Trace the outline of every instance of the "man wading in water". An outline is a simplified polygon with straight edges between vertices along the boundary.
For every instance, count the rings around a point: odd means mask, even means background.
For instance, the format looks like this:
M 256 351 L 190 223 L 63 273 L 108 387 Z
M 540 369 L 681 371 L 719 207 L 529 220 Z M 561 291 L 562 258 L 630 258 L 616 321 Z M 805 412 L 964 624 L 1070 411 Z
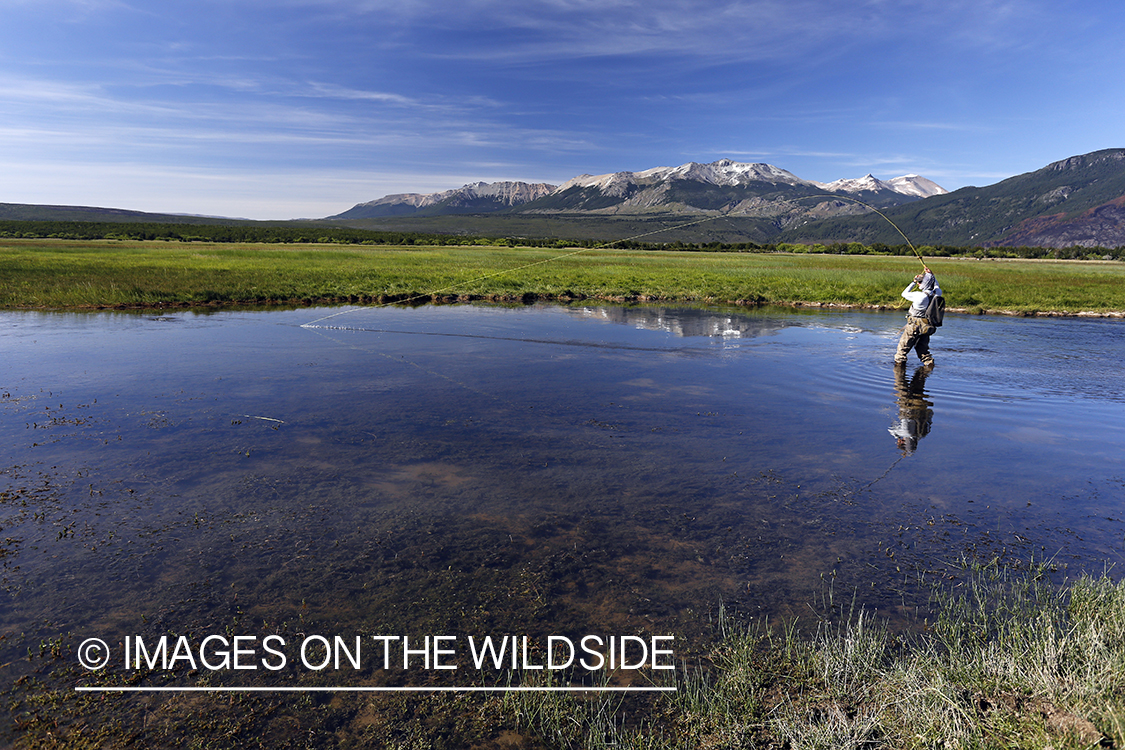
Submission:
M 900 295 L 912 303 L 907 316 L 907 322 L 902 332 L 895 357 L 895 365 L 904 365 L 911 349 L 915 350 L 925 367 L 933 368 L 934 360 L 929 351 L 929 338 L 937 329 L 927 317 L 927 312 L 932 298 L 942 294 L 935 277 L 928 267 L 924 267 L 924 272 L 917 275 Z M 919 287 L 917 291 L 912 291 L 915 285 Z

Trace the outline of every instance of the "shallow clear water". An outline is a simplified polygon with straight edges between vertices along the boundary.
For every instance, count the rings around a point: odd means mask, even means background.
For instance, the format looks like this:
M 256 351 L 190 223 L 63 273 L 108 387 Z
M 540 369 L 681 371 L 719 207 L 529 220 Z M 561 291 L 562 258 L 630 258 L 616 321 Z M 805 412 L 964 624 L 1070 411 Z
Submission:
M 573 306 L 473 306 L 154 314 L 0 313 L 3 381 L 0 385 L 0 559 L 7 602 L 0 614 L 0 664 L 49 636 L 120 638 L 130 633 L 239 632 L 495 633 L 675 632 L 688 649 L 720 605 L 739 616 L 813 616 L 853 602 L 895 618 L 925 600 L 924 580 L 957 580 L 961 558 L 1020 564 L 1050 558 L 1069 576 L 1125 561 L 1125 379 L 1125 327 L 1114 321 L 949 316 L 931 344 L 938 365 L 931 373 L 891 367 L 901 315 L 853 312 Z

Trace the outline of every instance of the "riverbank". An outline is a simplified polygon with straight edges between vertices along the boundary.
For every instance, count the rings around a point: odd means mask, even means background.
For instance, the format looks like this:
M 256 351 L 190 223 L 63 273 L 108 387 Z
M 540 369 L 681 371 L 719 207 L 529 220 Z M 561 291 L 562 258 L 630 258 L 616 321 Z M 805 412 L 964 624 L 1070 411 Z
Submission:
M 594 702 L 519 694 L 508 699 L 522 725 L 532 729 L 550 747 L 722 747 L 867 748 L 958 747 L 1121 747 L 1125 730 L 1125 582 L 1084 577 L 1061 589 L 1045 583 L 1042 565 L 1014 575 L 988 564 L 970 566 L 962 582 L 935 590 L 936 606 L 932 619 L 918 633 L 891 633 L 875 619 L 853 611 L 846 622 L 818 621 L 812 631 L 800 632 L 795 624 L 773 629 L 762 624 L 741 630 L 728 626 L 710 656 L 713 668 L 680 676 L 679 689 L 658 719 L 648 727 L 630 728 L 624 712 Z M 566 701 L 566 709 L 544 707 Z
M 899 293 L 919 267 L 918 259 L 893 256 L 857 256 L 487 247 L 389 247 L 5 239 L 0 244 L 0 309 L 147 309 L 294 304 L 391 304 L 468 301 L 530 302 L 535 300 L 780 305 L 877 309 L 905 308 Z M 1125 264 L 1119 262 L 947 259 L 926 260 L 938 276 L 953 313 L 982 314 L 1125 317 Z

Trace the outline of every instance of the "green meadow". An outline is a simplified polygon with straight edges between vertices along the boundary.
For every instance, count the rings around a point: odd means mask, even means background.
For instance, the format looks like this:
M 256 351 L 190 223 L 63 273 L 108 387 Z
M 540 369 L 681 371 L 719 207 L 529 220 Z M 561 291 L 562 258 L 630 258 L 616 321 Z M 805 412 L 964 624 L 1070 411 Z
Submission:
M 905 307 L 899 293 L 921 266 L 917 258 L 894 256 L 499 247 L 491 246 L 417 246 L 297 245 L 94 240 L 0 239 L 0 308 L 37 309 L 333 302 L 369 303 L 461 299 L 575 299 L 762 304 L 812 304 L 869 307 Z M 1125 311 L 1125 264 L 1117 261 L 1058 261 L 1013 259 L 928 258 L 952 308 L 974 313 L 1105 313 Z
M 723 633 L 709 654 L 712 667 L 681 675 L 676 694 L 644 721 L 630 725 L 621 704 L 537 694 L 511 694 L 504 699 L 508 719 L 554 748 L 802 748 L 829 750 L 875 748 L 1117 748 L 1125 738 L 1125 582 L 1084 576 L 1059 589 L 1046 581 L 1044 565 L 1016 575 L 991 563 L 967 565 L 965 585 L 955 590 L 935 588 L 935 615 L 919 633 L 894 633 L 863 612 L 853 612 L 842 623 L 823 620 L 801 633 L 793 622 L 780 628 L 757 625 L 739 627 L 720 624 Z

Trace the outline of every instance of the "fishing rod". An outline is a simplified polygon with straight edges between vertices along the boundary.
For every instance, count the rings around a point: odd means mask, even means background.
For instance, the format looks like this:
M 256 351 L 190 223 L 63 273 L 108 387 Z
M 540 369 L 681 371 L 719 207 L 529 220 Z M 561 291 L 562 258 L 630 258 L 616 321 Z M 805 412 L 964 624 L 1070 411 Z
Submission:
M 816 195 L 805 196 L 795 200 L 802 200 L 810 198 L 827 198 L 852 201 L 869 209 L 877 214 L 889 223 L 903 238 L 913 253 L 919 260 L 922 264 L 924 268 L 927 268 L 924 258 L 914 246 L 905 233 L 885 214 L 877 208 L 867 203 L 852 197 L 835 194 L 820 194 Z

